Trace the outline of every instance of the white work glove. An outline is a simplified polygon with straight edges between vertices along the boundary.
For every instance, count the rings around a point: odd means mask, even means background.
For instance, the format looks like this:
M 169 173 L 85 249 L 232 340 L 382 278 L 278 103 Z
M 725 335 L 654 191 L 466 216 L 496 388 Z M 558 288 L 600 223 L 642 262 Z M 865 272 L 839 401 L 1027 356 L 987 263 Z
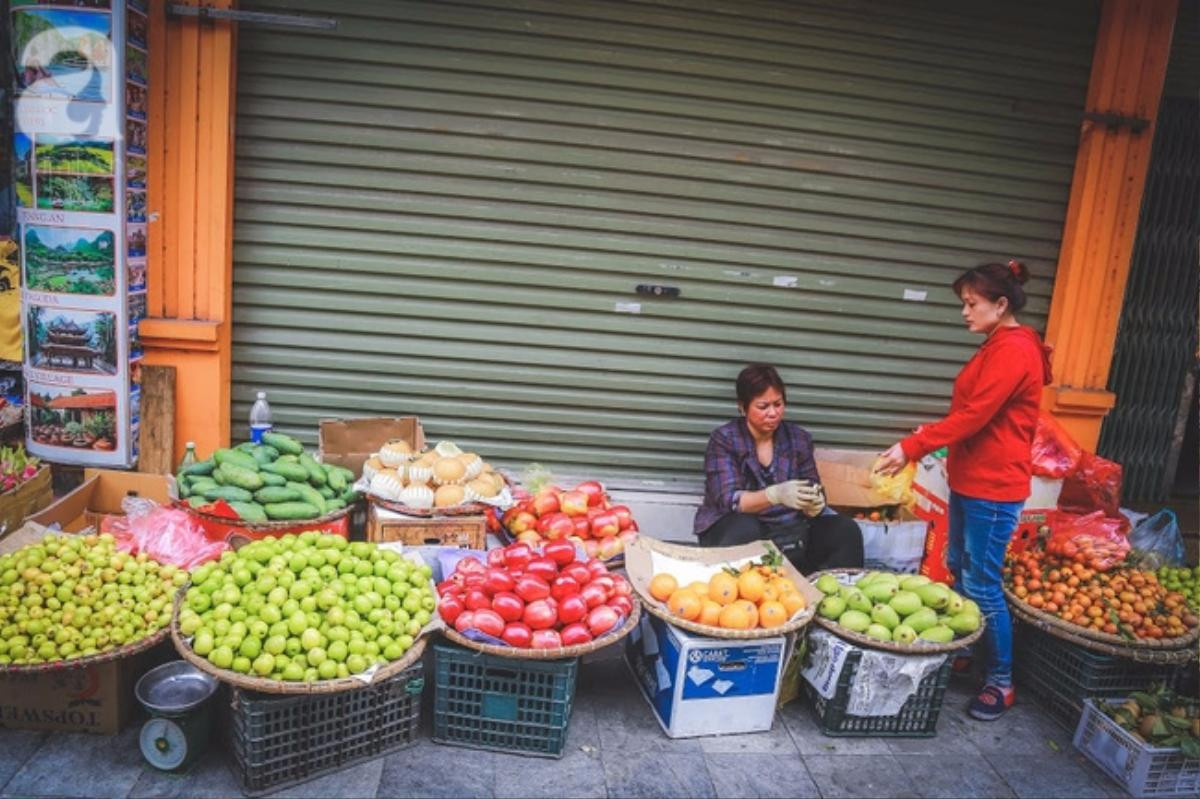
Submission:
M 796 504 L 792 506 L 809 517 L 814 517 L 820 515 L 826 507 L 826 503 L 823 489 L 819 484 L 815 484 L 805 481 L 801 481 Z
M 798 480 L 791 480 L 768 486 L 765 490 L 765 496 L 772 505 L 782 505 L 795 509 L 800 501 L 800 494 L 803 483 Z

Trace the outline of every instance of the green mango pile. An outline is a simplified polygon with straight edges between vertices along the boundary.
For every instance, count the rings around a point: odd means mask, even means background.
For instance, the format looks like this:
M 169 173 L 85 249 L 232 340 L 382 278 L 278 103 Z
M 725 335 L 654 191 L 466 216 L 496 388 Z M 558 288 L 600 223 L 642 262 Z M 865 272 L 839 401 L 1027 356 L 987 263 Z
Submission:
M 264 434 L 261 445 L 247 442 L 232 448 L 217 449 L 211 457 L 183 468 L 176 476 L 179 496 L 196 509 L 223 499 L 245 522 L 296 521 L 316 519 L 355 503 L 361 496 L 353 487 L 355 476 L 350 470 L 317 462 L 294 437 L 272 432 Z
M 815 585 L 825 595 L 816 612 L 850 631 L 882 641 L 907 644 L 915 642 L 947 643 L 976 632 L 981 625 L 981 613 L 976 603 L 959 595 L 943 583 L 935 582 L 922 575 L 904 575 L 875 571 L 867 574 L 851 585 L 843 585 L 831 574 L 822 575 Z

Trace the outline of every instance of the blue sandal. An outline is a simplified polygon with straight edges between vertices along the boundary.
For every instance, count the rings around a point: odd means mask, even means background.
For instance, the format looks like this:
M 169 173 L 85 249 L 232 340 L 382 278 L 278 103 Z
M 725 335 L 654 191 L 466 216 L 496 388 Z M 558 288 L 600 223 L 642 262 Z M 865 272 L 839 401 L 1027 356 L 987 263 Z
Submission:
M 970 716 L 976 719 L 987 721 L 998 719 L 1015 701 L 1015 691 L 1011 686 L 1003 687 L 989 684 L 984 686 L 981 692 L 971 703 L 968 711 Z

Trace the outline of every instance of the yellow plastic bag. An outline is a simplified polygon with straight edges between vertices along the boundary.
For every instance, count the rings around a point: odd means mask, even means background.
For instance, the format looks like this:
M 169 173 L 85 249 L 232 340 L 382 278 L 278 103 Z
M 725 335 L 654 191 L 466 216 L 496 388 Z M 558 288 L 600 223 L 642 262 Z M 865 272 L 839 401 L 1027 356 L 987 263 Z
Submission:
M 915 476 L 916 466 L 915 462 L 910 462 L 901 470 L 894 475 L 889 476 L 881 473 L 877 470 L 878 460 L 871 469 L 870 478 L 872 490 L 881 497 L 887 498 L 887 504 L 897 504 L 906 506 L 911 508 L 915 500 L 912 491 L 912 484 Z

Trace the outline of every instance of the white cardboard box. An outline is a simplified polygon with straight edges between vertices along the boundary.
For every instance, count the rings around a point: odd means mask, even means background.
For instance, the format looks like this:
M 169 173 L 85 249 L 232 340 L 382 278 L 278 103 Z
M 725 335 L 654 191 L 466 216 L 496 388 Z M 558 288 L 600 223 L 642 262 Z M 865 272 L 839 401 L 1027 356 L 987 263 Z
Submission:
M 736 640 L 701 637 L 670 625 L 650 613 L 644 613 L 640 624 L 626 639 L 625 652 L 626 662 L 666 734 L 673 738 L 769 731 L 773 723 L 780 686 L 786 643 L 785 636 L 747 640 Z

